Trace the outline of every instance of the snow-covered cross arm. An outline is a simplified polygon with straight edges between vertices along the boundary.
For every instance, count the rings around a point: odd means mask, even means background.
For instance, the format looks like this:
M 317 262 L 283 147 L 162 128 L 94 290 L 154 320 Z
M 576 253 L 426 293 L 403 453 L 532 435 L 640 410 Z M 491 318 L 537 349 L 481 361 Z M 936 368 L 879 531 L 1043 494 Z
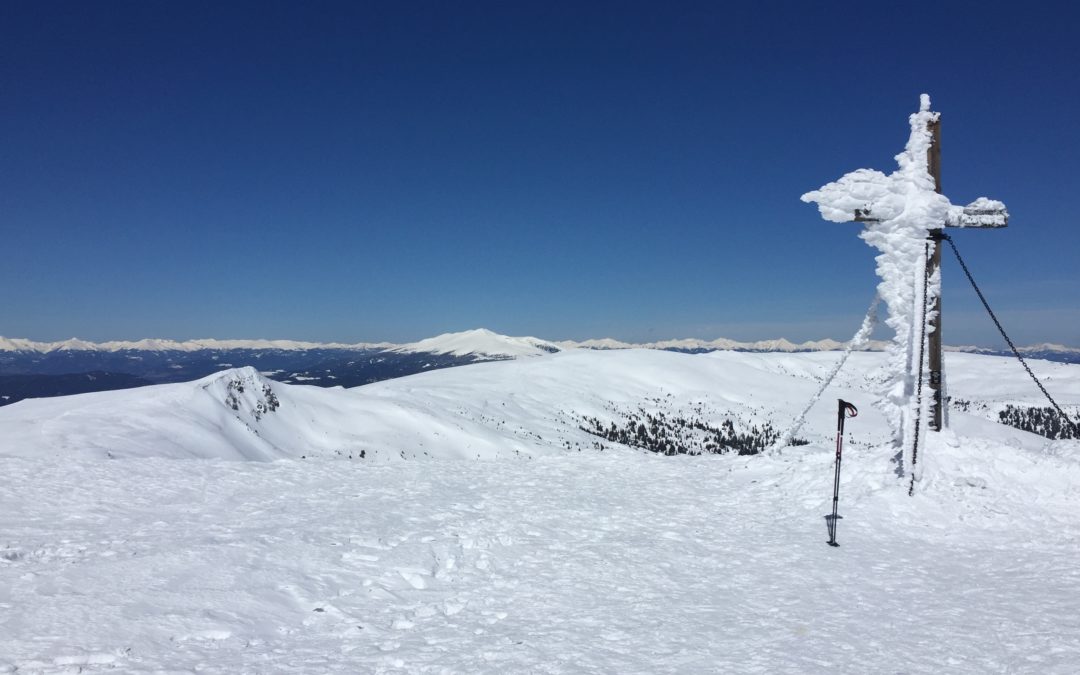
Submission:
M 956 206 L 950 204 L 946 214 L 945 227 L 968 228 L 1003 228 L 1008 226 L 1008 211 L 1002 202 L 984 197 L 980 197 L 967 206 Z M 868 223 L 880 222 L 868 204 L 855 208 L 851 221 Z
M 946 227 L 979 228 L 999 228 L 1006 227 L 1008 223 L 1008 211 L 1002 202 L 981 197 L 965 207 L 951 207 L 946 222 Z
M 941 147 L 938 136 L 940 113 L 930 111 L 929 95 L 922 94 L 920 111 L 910 116 L 911 134 L 905 150 L 896 157 L 900 169 L 887 176 L 876 170 L 858 169 L 819 189 L 802 195 L 801 201 L 817 203 L 823 219 L 834 222 L 879 223 L 898 220 L 930 230 L 942 227 L 999 228 L 1007 226 L 1009 213 L 1002 202 L 982 197 L 965 206 L 955 206 L 939 193 L 940 179 L 938 175 L 935 156 Z

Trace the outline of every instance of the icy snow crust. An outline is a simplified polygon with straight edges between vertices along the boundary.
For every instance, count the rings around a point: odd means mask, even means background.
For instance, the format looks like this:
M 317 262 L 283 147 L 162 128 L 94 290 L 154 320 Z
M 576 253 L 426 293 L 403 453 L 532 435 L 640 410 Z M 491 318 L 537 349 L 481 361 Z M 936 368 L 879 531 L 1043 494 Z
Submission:
M 581 413 L 609 420 L 630 406 L 718 420 L 729 414 L 781 423 L 796 416 L 837 362 L 838 354 L 684 354 L 633 350 L 571 353 L 455 368 L 349 390 L 282 385 L 243 368 L 192 383 L 18 403 L 0 413 L 0 672 L 416 673 L 985 672 L 1074 673 L 1080 668 L 1080 568 L 1075 563 L 1080 524 L 1080 442 L 1052 441 L 990 422 L 982 404 L 1039 402 L 1016 362 L 998 357 L 946 354 L 953 395 L 972 402 L 971 413 L 953 412 L 954 431 L 930 436 L 921 456 L 928 469 L 913 499 L 886 460 L 891 431 L 881 414 L 868 405 L 886 355 L 854 352 L 799 434 L 812 442 L 778 456 L 659 457 L 608 443 L 600 453 L 576 424 Z M 830 511 L 836 397 L 856 402 L 862 414 L 847 425 L 837 549 L 827 547 L 824 515 Z M 1032 366 L 1071 410 L 1080 402 L 1080 366 L 1033 361 Z M 226 461 L 303 455 L 304 461 Z M 365 461 L 337 454 L 367 448 Z

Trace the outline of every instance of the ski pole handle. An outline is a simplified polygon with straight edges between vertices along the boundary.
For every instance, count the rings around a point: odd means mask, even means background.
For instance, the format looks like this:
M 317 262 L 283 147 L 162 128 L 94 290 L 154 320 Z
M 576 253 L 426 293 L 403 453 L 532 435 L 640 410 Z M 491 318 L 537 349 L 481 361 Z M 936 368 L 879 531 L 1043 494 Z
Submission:
M 838 399 L 838 424 L 837 428 L 838 436 L 837 455 L 840 456 L 840 442 L 844 429 L 844 420 L 848 417 L 855 417 L 859 414 L 857 408 L 852 404 L 841 399 Z

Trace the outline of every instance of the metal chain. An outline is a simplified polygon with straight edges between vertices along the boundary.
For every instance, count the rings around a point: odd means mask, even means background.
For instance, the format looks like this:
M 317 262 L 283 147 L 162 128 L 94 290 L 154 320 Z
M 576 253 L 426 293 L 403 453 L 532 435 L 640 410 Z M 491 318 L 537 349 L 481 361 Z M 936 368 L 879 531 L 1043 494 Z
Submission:
M 943 234 L 943 238 L 948 242 L 960 265 L 987 312 L 1002 336 L 1016 357 L 1039 389 L 1046 397 L 1065 422 L 1070 425 L 1076 434 L 1080 436 L 1080 426 L 1065 413 L 1034 374 L 1004 329 L 992 310 L 965 263 L 951 237 Z
M 928 300 L 929 266 L 930 254 L 930 244 L 926 243 L 924 247 L 925 251 L 924 280 L 922 298 L 922 309 L 920 339 L 918 379 L 917 383 L 915 420 L 912 453 L 911 480 L 909 488 L 909 496 L 913 496 L 915 480 L 915 468 L 917 461 L 922 405 L 922 395 L 926 338 L 926 319 Z

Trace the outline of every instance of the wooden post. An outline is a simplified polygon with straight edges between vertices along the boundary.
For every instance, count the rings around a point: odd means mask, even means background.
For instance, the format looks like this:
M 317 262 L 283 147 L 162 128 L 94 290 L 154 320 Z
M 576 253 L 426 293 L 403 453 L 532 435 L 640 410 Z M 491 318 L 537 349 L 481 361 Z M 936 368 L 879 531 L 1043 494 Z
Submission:
M 931 297 L 929 308 L 932 317 L 930 324 L 932 331 L 929 336 L 929 378 L 932 391 L 928 423 L 929 428 L 934 431 L 941 431 L 943 424 L 943 402 L 942 389 L 943 377 L 941 295 L 940 291 Z M 932 140 L 928 153 L 928 169 L 935 182 L 935 192 L 942 194 L 941 177 L 940 119 L 929 123 Z M 934 242 L 933 250 L 926 273 L 932 275 L 940 270 L 941 260 L 941 246 L 943 239 L 943 228 L 930 230 L 929 238 Z

